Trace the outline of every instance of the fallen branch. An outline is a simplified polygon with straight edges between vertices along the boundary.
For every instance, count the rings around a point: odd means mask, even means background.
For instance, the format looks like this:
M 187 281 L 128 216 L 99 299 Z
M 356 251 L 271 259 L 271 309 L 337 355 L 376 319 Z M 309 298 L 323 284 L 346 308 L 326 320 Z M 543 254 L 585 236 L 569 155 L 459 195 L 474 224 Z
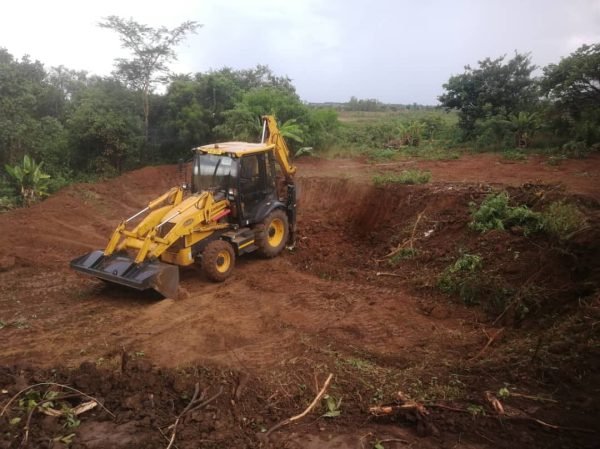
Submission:
M 510 391 L 510 396 L 513 397 L 519 397 L 527 399 L 535 400 L 536 401 L 545 402 L 558 403 L 558 401 L 550 398 L 546 398 L 539 396 L 528 395 L 514 392 Z
M 488 336 L 488 340 L 484 347 L 474 356 L 468 360 L 474 360 L 480 357 L 495 340 L 501 335 L 505 328 L 501 328 L 494 334 L 490 336 Z
M 563 430 L 579 432 L 586 433 L 600 433 L 598 430 L 584 428 L 574 427 L 568 427 L 550 424 L 536 418 L 531 417 L 527 416 L 521 416 L 507 417 L 505 416 L 500 419 L 521 420 L 534 422 L 544 427 L 545 427 L 557 430 Z
M 173 446 L 176 436 L 177 426 L 180 420 L 185 413 L 189 410 L 192 405 L 196 400 L 199 393 L 199 385 L 200 384 L 196 383 L 194 392 L 191 400 L 181 413 L 177 417 L 174 423 L 170 428 L 172 428 L 172 432 L 167 449 L 169 449 Z
M 411 249 L 414 249 L 414 243 L 416 231 L 419 223 L 425 211 L 424 209 L 421 213 L 419 213 L 416 220 L 411 233 L 411 237 L 407 240 L 404 241 L 399 245 L 392 251 L 383 257 L 384 258 L 377 261 L 382 261 L 388 258 L 392 257 L 401 251 L 408 243 Z
M 69 409 L 63 410 L 58 410 L 51 407 L 43 407 L 40 411 L 46 415 L 56 417 L 60 417 L 64 415 L 71 414 L 74 416 L 77 416 L 96 407 L 99 404 L 95 401 L 91 400 L 80 404 L 77 406 Z M 61 398 L 57 399 L 53 399 L 46 402 L 52 402 L 63 399 Z M 42 404 L 43 403 L 39 403 L 38 406 Z
M 110 415 L 114 418 L 116 416 L 105 407 L 99 400 L 81 391 L 67 385 L 50 382 L 43 382 L 45 383 L 40 383 L 29 386 L 21 390 L 12 397 L 5 405 L 0 413 L 0 418 L 4 415 L 12 403 L 22 394 L 30 390 L 40 386 L 55 386 L 73 391 L 78 394 L 91 400 L 95 402 L 104 410 Z
M 517 421 L 517 420 L 533 422 L 545 427 L 557 430 L 563 430 L 587 433 L 600 433 L 599 431 L 592 429 L 573 427 L 557 426 L 559 425 L 550 424 L 536 418 L 528 416 L 510 416 L 506 415 L 482 415 L 478 417 L 482 418 Z M 440 404 L 428 404 L 428 407 L 433 408 L 438 408 L 455 412 L 468 414 L 472 414 L 469 410 L 447 406 Z
M 503 406 L 501 402 L 495 396 L 492 392 L 488 391 L 485 392 L 485 397 L 495 411 L 498 415 L 504 415 L 505 411 Z
M 323 386 L 311 403 L 303 412 L 299 414 L 285 420 L 277 424 L 272 427 L 265 433 L 265 437 L 267 437 L 274 431 L 284 426 L 300 419 L 307 415 L 316 405 L 325 393 L 333 377 L 331 372 L 323 385 Z
M 383 276 L 400 277 L 404 277 L 404 276 L 399 274 L 386 272 L 378 272 L 377 271 L 376 276 Z
M 408 410 L 414 410 L 424 415 L 429 414 L 423 405 L 415 402 L 409 402 L 404 404 L 398 405 L 393 405 L 375 406 L 369 407 L 369 413 L 375 416 L 383 416 L 393 414 L 401 410 L 405 411 Z
M 198 397 L 200 391 L 198 382 L 197 384 L 196 382 L 194 392 L 192 398 L 188 404 L 178 416 L 173 424 L 168 427 L 173 430 L 170 438 L 169 443 L 166 449 L 169 449 L 174 446 L 174 443 L 176 435 L 177 427 L 182 418 L 188 413 L 192 411 L 200 409 L 206 406 L 218 398 L 223 392 L 223 387 L 220 387 L 219 391 L 208 399 L 204 400 L 204 392 Z M 164 434 L 161 429 L 159 429 L 163 435 L 164 437 Z

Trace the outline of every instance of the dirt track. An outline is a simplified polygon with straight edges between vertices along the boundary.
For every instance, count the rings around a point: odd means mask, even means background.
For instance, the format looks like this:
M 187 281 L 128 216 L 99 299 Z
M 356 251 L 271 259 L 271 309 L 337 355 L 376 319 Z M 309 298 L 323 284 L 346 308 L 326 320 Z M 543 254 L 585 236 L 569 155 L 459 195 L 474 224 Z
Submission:
M 579 194 L 596 204 L 600 197 L 600 157 L 564 161 L 555 168 L 536 158 L 526 163 L 504 164 L 495 156 L 480 155 L 447 162 L 407 162 L 375 165 L 357 161 L 332 161 L 304 160 L 299 161 L 300 207 L 299 244 L 295 251 L 269 261 L 247 256 L 239 260 L 233 277 L 223 284 L 210 284 L 195 268 L 181 271 L 183 299 L 161 301 L 76 275 L 67 268 L 69 260 L 87 251 L 103 247 L 110 232 L 122 217 L 128 216 L 177 181 L 175 167 L 149 167 L 100 184 L 71 186 L 33 208 L 0 215 L 0 232 L 5 238 L 0 250 L 0 338 L 0 365 L 27 365 L 37 367 L 75 367 L 85 361 L 108 367 L 123 350 L 163 367 L 176 369 L 201 364 L 224 367 L 264 380 L 267 386 L 281 384 L 282 405 L 295 403 L 285 392 L 293 382 L 312 385 L 312 373 L 323 375 L 333 361 L 360 371 L 361 360 L 376 361 L 384 377 L 394 370 L 413 369 L 447 381 L 457 360 L 476 355 L 485 342 L 480 323 L 486 320 L 481 310 L 447 302 L 440 303 L 435 293 L 415 291 L 408 278 L 427 273 L 429 265 L 417 266 L 403 277 L 377 277 L 376 273 L 387 269 L 376 262 L 396 244 L 393 237 L 425 208 L 435 222 L 449 222 L 431 259 L 449 257 L 449 244 L 464 237 L 464 224 L 456 216 L 465 213 L 468 200 L 481 198 L 481 183 L 512 185 L 562 183 L 568 192 Z M 434 183 L 425 187 L 404 187 L 386 192 L 373 188 L 368 181 L 374 171 L 403 169 L 407 165 L 431 169 Z M 402 377 L 386 385 L 374 386 L 380 401 L 392 394 Z M 336 391 L 350 398 L 362 390 L 339 379 Z M 422 447 L 436 447 L 456 440 L 452 433 L 440 439 L 422 440 Z M 355 439 L 335 436 L 341 447 L 358 447 Z M 490 443 L 472 436 L 470 448 Z

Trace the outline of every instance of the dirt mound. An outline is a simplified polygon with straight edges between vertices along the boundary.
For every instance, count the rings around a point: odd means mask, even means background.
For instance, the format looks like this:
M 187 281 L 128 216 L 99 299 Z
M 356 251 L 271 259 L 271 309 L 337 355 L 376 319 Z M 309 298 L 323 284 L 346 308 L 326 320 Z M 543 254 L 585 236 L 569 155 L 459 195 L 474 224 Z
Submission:
M 12 267 L 45 266 L 55 269 L 66 266 L 65 261 L 87 250 L 96 249 L 105 245 L 110 234 L 121 220 L 134 213 L 159 194 L 169 189 L 177 178 L 176 167 L 168 166 L 146 168 L 127 173 L 120 177 L 96 184 L 78 184 L 67 187 L 45 201 L 27 209 L 18 209 L 5 214 L 0 214 L 0 233 L 10 239 L 0 246 L 0 259 L 15 258 Z

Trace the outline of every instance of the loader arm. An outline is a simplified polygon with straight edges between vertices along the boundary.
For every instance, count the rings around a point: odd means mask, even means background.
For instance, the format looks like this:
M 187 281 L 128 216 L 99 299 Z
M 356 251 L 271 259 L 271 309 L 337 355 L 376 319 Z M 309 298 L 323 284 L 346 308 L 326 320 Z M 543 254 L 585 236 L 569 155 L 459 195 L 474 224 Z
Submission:
M 180 187 L 174 187 L 162 195 L 148 203 L 147 207 L 120 223 L 113 233 L 104 251 L 104 256 L 110 256 L 116 249 L 120 250 L 124 248 L 119 243 L 123 236 L 128 237 L 141 237 L 146 235 L 152 228 L 158 224 L 169 210 L 181 203 L 183 196 L 183 189 Z M 150 212 L 147 217 L 143 220 L 131 231 L 126 230 L 126 224 L 147 212 Z
M 191 195 L 184 199 L 182 188 L 176 187 L 151 202 L 144 209 L 128 219 L 121 222 L 111 237 L 109 243 L 104 251 L 95 251 L 72 260 L 70 266 L 77 271 L 114 283 L 141 290 L 153 289 L 166 297 L 176 298 L 179 279 L 178 265 L 188 265 L 194 262 L 193 245 L 210 236 L 215 232 L 230 227 L 229 223 L 219 221 L 230 212 L 228 199 L 216 199 L 212 193 L 206 192 Z M 144 213 L 149 213 L 132 231 L 126 229 L 126 224 Z M 160 262 L 159 258 L 167 261 L 172 263 Z
M 180 239 L 187 238 L 185 246 L 189 247 L 216 230 L 230 227 L 227 223 L 219 224 L 218 220 L 229 214 L 229 202 L 225 200 L 216 201 L 213 195 L 209 192 L 204 192 L 189 197 L 178 206 L 173 208 L 164 215 L 164 219 L 150 230 L 143 239 L 124 240 L 125 247 L 140 248 L 134 262 L 140 263 L 146 260 L 153 260 L 159 257 Z M 161 232 L 168 224 L 172 225 L 167 232 Z

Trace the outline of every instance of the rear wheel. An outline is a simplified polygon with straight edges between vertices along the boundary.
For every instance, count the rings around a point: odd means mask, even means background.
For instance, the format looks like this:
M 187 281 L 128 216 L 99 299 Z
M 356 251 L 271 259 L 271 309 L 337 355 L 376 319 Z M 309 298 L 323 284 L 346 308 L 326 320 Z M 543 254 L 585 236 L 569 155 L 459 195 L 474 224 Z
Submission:
M 289 227 L 287 214 L 283 211 L 278 209 L 268 215 L 260 226 L 256 238 L 259 254 L 267 258 L 272 258 L 279 254 L 285 246 L 289 235 Z
M 203 251 L 202 256 L 201 266 L 207 277 L 214 282 L 222 282 L 227 279 L 233 270 L 235 263 L 235 254 L 233 248 L 228 242 L 221 240 L 216 240 L 209 243 Z

